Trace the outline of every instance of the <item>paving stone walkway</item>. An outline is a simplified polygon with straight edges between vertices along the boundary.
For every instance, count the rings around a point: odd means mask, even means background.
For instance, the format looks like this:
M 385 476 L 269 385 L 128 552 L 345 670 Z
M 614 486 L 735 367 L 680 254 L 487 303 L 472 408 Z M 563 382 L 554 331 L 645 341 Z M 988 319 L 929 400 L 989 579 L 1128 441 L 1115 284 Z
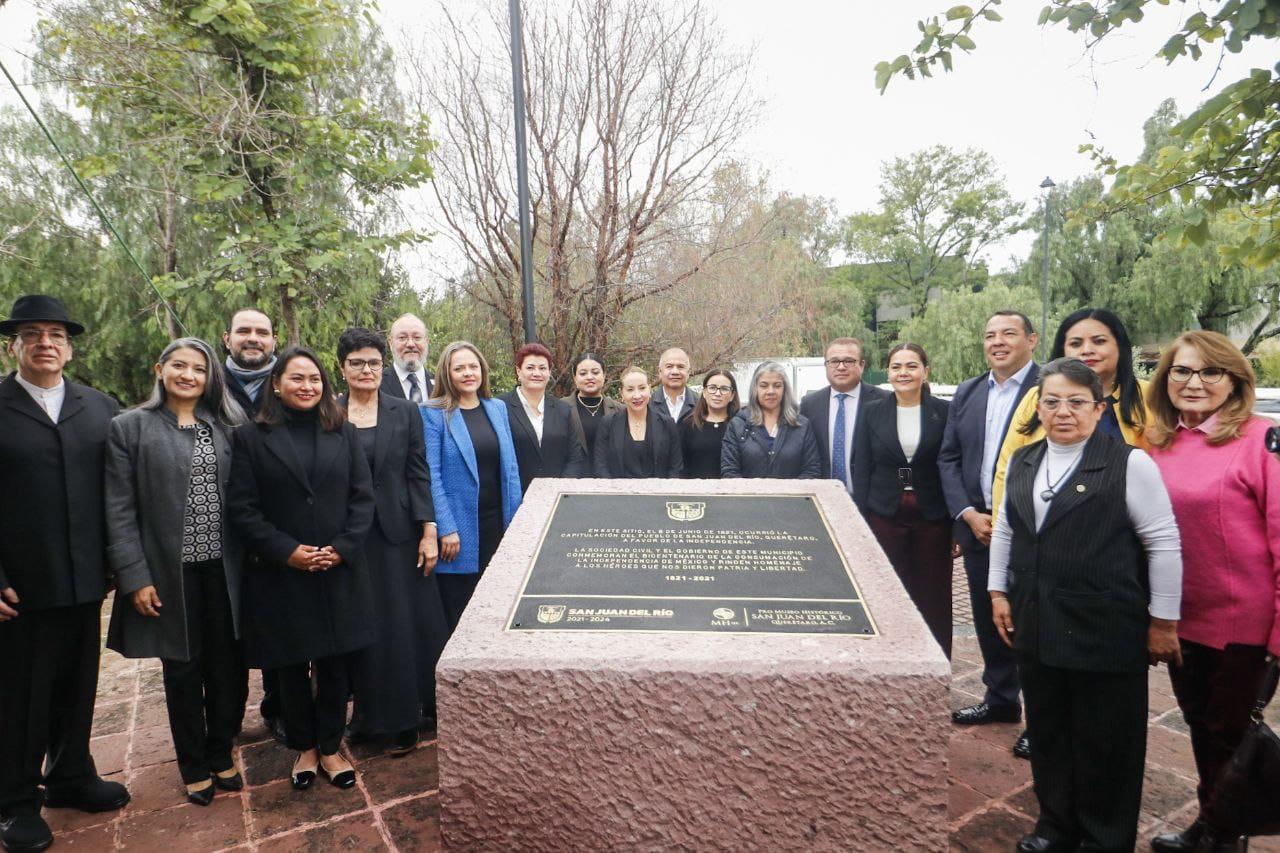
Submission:
M 204 851 L 225 850 L 296 851 L 431 851 L 440 849 L 438 790 L 435 741 L 426 741 L 408 757 L 392 758 L 373 746 L 355 746 L 348 752 L 361 773 L 356 789 L 341 792 L 319 780 L 311 791 L 295 793 L 286 781 L 293 754 L 269 738 L 256 712 L 259 689 L 255 672 L 245 729 L 238 741 L 235 758 L 247 783 L 244 792 L 218 795 L 210 808 L 187 805 L 172 751 L 158 663 L 129 661 L 104 651 L 92 747 L 101 772 L 129 785 L 134 801 L 119 813 L 93 816 L 66 810 L 44 811 L 57 836 L 54 850 Z M 1037 810 L 1027 763 L 1011 756 L 1010 748 L 1020 729 L 1016 724 L 953 730 L 951 742 L 950 804 L 951 847 L 958 851 L 1011 851 L 1018 838 L 1032 827 Z M 1148 761 L 1139 850 L 1151 835 L 1186 823 L 1194 817 L 1194 767 L 1185 726 L 1176 707 L 1164 669 L 1152 674 Z M 979 653 L 972 632 L 963 573 L 956 572 L 956 639 L 953 657 L 953 708 L 976 702 L 982 690 Z M 1253 853 L 1280 853 L 1280 839 L 1257 839 L 1250 845 Z

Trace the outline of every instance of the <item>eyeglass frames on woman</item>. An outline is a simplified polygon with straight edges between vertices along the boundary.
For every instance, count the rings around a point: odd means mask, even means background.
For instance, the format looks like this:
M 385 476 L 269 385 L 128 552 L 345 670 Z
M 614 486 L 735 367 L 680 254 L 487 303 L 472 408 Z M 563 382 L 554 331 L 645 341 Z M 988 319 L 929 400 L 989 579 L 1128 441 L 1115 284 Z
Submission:
M 730 386 L 708 385 L 703 388 L 706 393 L 717 394 L 730 394 L 734 391 Z
M 1044 407 L 1046 411 L 1055 412 L 1064 404 L 1071 413 L 1079 413 L 1088 407 L 1101 402 L 1084 398 L 1073 397 L 1064 399 L 1053 397 L 1048 397 L 1040 399 L 1039 404 Z
M 346 363 L 349 368 L 358 372 L 362 372 L 366 369 L 375 373 L 381 371 L 383 363 L 380 359 L 347 359 Z
M 1181 365 L 1175 365 L 1170 368 L 1168 375 L 1170 380 L 1176 383 L 1181 384 L 1188 382 L 1194 376 L 1198 376 L 1203 383 L 1211 385 L 1220 382 L 1225 376 L 1229 375 L 1229 371 L 1219 367 L 1207 367 L 1197 370 Z

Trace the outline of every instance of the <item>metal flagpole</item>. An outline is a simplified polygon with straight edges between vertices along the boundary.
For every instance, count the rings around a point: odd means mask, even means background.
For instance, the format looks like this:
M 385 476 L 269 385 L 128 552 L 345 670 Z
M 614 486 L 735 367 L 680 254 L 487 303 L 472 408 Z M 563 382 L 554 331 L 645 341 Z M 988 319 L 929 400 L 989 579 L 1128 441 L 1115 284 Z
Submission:
M 525 342 L 533 342 L 536 338 L 530 226 L 524 81 L 521 13 L 519 0 L 509 0 L 514 112 L 519 225 L 520 235 L 520 266 Z

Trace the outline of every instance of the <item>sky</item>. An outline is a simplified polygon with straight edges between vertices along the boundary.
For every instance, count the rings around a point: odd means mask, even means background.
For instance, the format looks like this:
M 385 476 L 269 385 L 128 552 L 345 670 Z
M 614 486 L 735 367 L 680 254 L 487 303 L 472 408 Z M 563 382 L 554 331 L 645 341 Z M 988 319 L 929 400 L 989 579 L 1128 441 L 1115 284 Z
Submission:
M 1091 162 L 1076 149 L 1092 141 L 1126 161 L 1141 152 L 1141 126 L 1163 99 L 1173 96 L 1183 114 L 1252 67 L 1269 67 L 1274 60 L 1262 44 L 1225 57 L 1215 79 L 1216 57 L 1167 65 L 1154 54 L 1187 12 L 1184 4 L 1149 5 L 1142 25 L 1110 35 L 1097 52 L 1086 55 L 1082 38 L 1059 27 L 1036 27 L 1041 1 L 1009 0 L 1000 9 L 1006 20 L 976 29 L 977 52 L 956 55 L 954 72 L 927 80 L 895 79 L 883 97 L 874 87 L 874 65 L 908 51 L 918 41 L 917 19 L 944 13 L 951 0 L 705 0 L 715 11 L 731 47 L 754 51 L 753 85 L 765 104 L 759 123 L 732 153 L 768 173 L 773 190 L 830 198 L 843 215 L 876 207 L 881 162 L 936 144 L 983 149 L 992 155 L 1013 197 L 1034 204 L 1046 175 L 1060 183 L 1091 172 Z M 381 0 L 379 15 L 391 41 L 431 42 L 443 6 L 419 0 Z M 0 9 L 0 59 L 23 80 L 29 73 L 22 59 L 35 13 L 28 0 L 11 0 Z M 415 286 L 430 288 L 462 262 L 445 240 L 435 240 L 407 262 Z M 1010 267 L 1012 258 L 1025 257 L 1034 235 L 1024 233 L 992 248 L 986 258 L 995 270 Z M 454 14 L 475 14 L 490 5 L 486 0 L 447 0 Z M 430 216 L 428 192 L 408 201 L 414 215 Z M 0 102 L 15 102 L 12 92 L 4 91 Z

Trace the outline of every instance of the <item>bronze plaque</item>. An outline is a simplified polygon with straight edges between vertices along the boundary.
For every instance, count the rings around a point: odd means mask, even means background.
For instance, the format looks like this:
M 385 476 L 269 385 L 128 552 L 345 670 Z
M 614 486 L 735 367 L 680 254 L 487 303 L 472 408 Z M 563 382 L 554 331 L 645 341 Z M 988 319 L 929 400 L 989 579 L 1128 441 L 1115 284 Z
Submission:
M 874 623 L 815 497 L 804 495 L 644 495 L 564 493 L 557 500 L 508 625 L 509 630 L 561 630 L 840 634 L 870 637 L 876 634 Z

